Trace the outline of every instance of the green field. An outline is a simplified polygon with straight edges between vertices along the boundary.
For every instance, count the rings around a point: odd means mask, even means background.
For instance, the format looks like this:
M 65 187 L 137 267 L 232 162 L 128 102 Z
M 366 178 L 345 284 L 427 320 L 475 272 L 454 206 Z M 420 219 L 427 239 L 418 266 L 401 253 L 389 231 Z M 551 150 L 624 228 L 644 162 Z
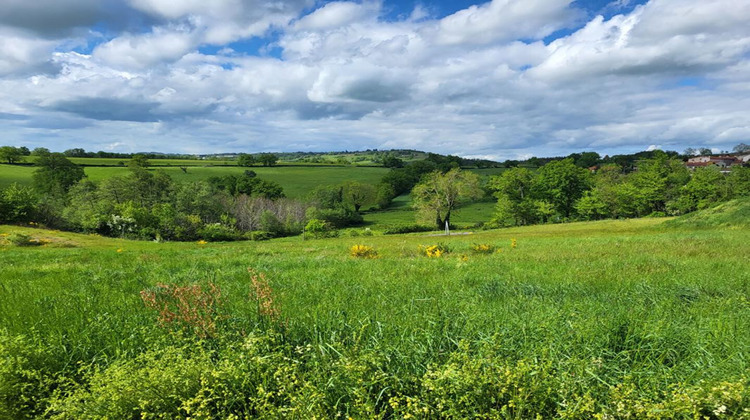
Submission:
M 747 418 L 750 414 L 750 239 L 746 230 L 723 226 L 694 229 L 664 226 L 662 218 L 527 227 L 442 237 L 423 235 L 365 236 L 303 241 L 300 237 L 257 242 L 195 244 L 139 242 L 0 225 L 6 241 L 21 232 L 50 242 L 39 247 L 0 246 L 0 418 L 46 417 L 63 418 L 245 418 L 534 418 L 537 414 L 544 418 Z M 198 315 L 182 323 L 164 318 L 144 304 L 143 296 L 165 296 L 171 285 L 196 285 L 203 288 L 183 289 L 182 301 Z M 377 250 L 378 259 L 351 258 L 349 248 L 361 243 Z M 436 259 L 423 255 L 419 248 L 442 243 L 452 251 Z M 248 267 L 265 274 L 270 289 L 254 288 Z M 472 250 L 477 243 L 499 249 L 485 255 Z
M 350 180 L 373 184 L 377 184 L 389 169 L 370 167 L 325 167 L 303 166 L 263 167 L 242 168 L 237 166 L 225 167 L 188 167 L 186 174 L 179 167 L 175 166 L 148 170 L 161 170 L 167 173 L 176 181 L 193 181 L 204 180 L 210 177 L 232 174 L 240 174 L 249 168 L 257 173 L 259 177 L 279 183 L 284 189 L 286 196 L 293 198 L 302 198 L 319 185 L 335 185 Z M 32 173 L 36 169 L 30 166 L 0 165 L 0 188 L 4 188 L 14 182 L 24 185 L 30 185 Z M 87 177 L 93 181 L 97 182 L 109 177 L 126 175 L 130 169 L 126 167 L 114 167 L 86 167 L 84 171 Z

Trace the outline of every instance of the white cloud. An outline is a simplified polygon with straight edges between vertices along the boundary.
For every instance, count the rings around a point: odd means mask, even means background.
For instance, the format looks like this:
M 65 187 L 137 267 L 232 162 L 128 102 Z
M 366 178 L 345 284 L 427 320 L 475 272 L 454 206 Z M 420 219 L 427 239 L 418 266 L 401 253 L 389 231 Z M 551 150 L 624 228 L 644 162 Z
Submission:
M 380 4 L 371 2 L 365 3 L 357 3 L 345 1 L 343 2 L 332 2 L 327 4 L 301 19 L 293 27 L 298 30 L 321 30 L 334 28 L 344 26 L 361 20 L 366 17 L 376 15 L 380 8 Z
M 438 43 L 451 44 L 471 44 L 513 40 L 526 38 L 535 39 L 540 39 L 572 23 L 578 15 L 570 6 L 573 0 L 494 0 L 481 6 L 472 6 L 444 18 L 439 22 L 437 37 Z
M 45 68 L 49 68 L 49 61 L 50 55 L 55 46 L 55 42 L 37 38 L 29 37 L 10 29 L 0 27 L 0 77 L 5 76 L 12 76 L 25 75 L 31 72 L 47 71 Z
M 54 31 L 43 32 L 43 21 L 53 17 L 26 18 L 25 23 L 0 26 L 0 116 L 8 140 L 33 139 L 55 149 L 82 147 L 89 149 L 192 151 L 320 150 L 403 147 L 470 156 L 490 156 L 498 159 L 560 155 L 591 149 L 604 153 L 639 151 L 653 144 L 682 151 L 687 145 L 704 145 L 727 150 L 750 135 L 746 114 L 750 108 L 750 34 L 748 5 L 734 1 L 654 0 L 633 10 L 624 2 L 609 5 L 609 10 L 623 9 L 623 15 L 580 21 L 582 14 L 569 0 L 497 0 L 460 11 L 441 19 L 430 18 L 428 3 L 397 20 L 383 18 L 388 6 L 377 1 L 324 3 L 314 10 L 311 0 L 272 2 L 256 0 L 132 0 L 126 3 L 103 0 L 86 19 L 64 15 Z M 271 28 L 277 31 L 273 43 L 260 48 L 281 48 L 281 58 L 247 55 L 240 46 L 226 44 L 266 33 Z M 571 24 L 579 29 L 547 45 L 539 39 Z M 12 12 L 0 11 L 0 25 L 6 16 L 30 14 L 36 10 L 12 0 Z M 104 19 L 109 30 L 81 35 L 90 20 Z M 58 0 L 80 11 L 93 0 Z M 111 17 L 115 2 L 124 10 L 122 19 Z M 220 51 L 213 55 L 200 53 L 208 43 Z
M 127 34 L 100 45 L 94 50 L 93 56 L 110 66 L 137 69 L 143 69 L 157 65 L 176 61 L 198 46 L 192 34 L 185 30 L 175 29 L 154 28 L 154 32 L 136 35 Z

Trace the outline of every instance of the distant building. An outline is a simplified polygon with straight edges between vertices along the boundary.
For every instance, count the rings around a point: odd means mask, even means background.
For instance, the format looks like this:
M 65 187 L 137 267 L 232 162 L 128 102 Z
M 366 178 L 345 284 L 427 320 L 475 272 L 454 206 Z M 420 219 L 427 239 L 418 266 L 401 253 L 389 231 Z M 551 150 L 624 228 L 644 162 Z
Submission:
M 689 158 L 685 165 L 688 169 L 693 170 L 700 167 L 706 167 L 711 165 L 715 165 L 723 172 L 728 172 L 730 167 L 736 165 L 741 165 L 748 161 L 741 159 L 744 157 L 740 157 L 728 155 L 722 156 L 700 156 Z

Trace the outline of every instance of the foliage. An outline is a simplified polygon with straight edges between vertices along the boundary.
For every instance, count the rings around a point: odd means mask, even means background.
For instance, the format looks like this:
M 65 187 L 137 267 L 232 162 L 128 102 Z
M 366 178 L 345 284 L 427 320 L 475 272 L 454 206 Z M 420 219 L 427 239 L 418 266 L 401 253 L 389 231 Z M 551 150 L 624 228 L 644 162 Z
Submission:
M 421 224 L 402 224 L 404 225 L 386 226 L 383 229 L 383 234 L 389 235 L 396 234 L 400 234 L 420 232 L 428 232 L 436 230 L 434 226 L 429 226 Z
M 34 216 L 38 200 L 37 196 L 31 188 L 20 186 L 15 183 L 4 190 L 0 190 L 0 223 L 19 223 L 32 221 Z
M 450 224 L 451 213 L 462 203 L 481 198 L 483 193 L 479 186 L 479 177 L 475 174 L 457 169 L 453 169 L 444 174 L 438 171 L 433 172 L 424 177 L 422 181 L 412 189 L 412 195 L 415 207 L 424 218 L 433 218 L 438 229 L 444 228 L 446 224 Z
M 277 155 L 270 153 L 262 153 L 257 156 L 256 160 L 264 166 L 268 166 L 268 167 L 276 165 L 279 159 Z
M 314 238 L 323 238 L 336 236 L 332 226 L 329 222 L 320 219 L 312 218 L 306 223 L 304 230 L 305 237 L 310 236 Z
M 136 169 L 139 168 L 143 169 L 148 168 L 151 164 L 147 157 L 142 154 L 136 154 L 131 157 L 131 159 L 127 162 L 127 166 L 132 169 Z
M 256 162 L 256 161 L 255 157 L 251 154 L 243 154 L 245 153 L 238 155 L 237 164 L 239 166 L 248 167 L 253 166 Z
M 345 204 L 353 207 L 355 212 L 359 212 L 362 207 L 366 208 L 375 204 L 376 204 L 377 192 L 374 186 L 368 184 L 364 184 L 356 181 L 349 181 L 342 185 L 341 190 L 342 202 Z
M 8 163 L 8 164 L 12 164 L 17 163 L 23 160 L 24 153 L 22 149 L 17 147 L 9 146 L 0 146 L 0 161 L 4 161 Z
M 588 170 L 578 167 L 574 164 L 572 159 L 566 159 L 558 161 L 551 162 L 539 169 L 536 187 L 537 187 L 540 198 L 551 203 L 560 216 L 567 219 L 574 215 L 575 209 L 575 203 L 590 186 L 590 174 Z
M 445 244 L 441 243 L 437 243 L 439 244 L 426 246 L 422 245 L 419 246 L 420 255 L 421 254 L 430 258 L 438 258 L 451 252 L 451 248 Z
M 373 247 L 365 245 L 353 245 L 350 249 L 349 254 L 353 257 L 357 258 L 372 259 L 378 258 L 378 253 Z
M 61 153 L 51 153 L 38 156 L 35 165 L 38 167 L 33 175 L 33 181 L 35 189 L 42 193 L 49 194 L 64 194 L 76 183 L 84 177 L 84 170 L 80 167 L 74 164 Z

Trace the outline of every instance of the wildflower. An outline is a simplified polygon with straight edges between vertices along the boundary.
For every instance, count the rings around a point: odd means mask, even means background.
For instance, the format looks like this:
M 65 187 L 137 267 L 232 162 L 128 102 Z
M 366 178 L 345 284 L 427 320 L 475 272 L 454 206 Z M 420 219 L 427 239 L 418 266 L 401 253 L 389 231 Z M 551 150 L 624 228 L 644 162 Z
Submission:
M 487 244 L 476 244 L 472 246 L 472 250 L 476 253 L 483 254 L 489 254 L 493 253 L 496 249 L 497 248 L 493 245 Z
M 427 247 L 420 245 L 419 248 L 423 254 L 430 258 L 439 258 L 443 256 L 443 254 L 447 254 L 449 251 L 447 246 L 438 244 L 439 245 L 431 245 Z
M 517 240 L 516 238 L 512 238 L 511 241 L 511 249 L 515 249 L 517 246 Z
M 377 258 L 378 254 L 376 250 L 372 247 L 365 245 L 355 245 L 350 248 L 350 255 L 353 257 L 371 259 Z
M 122 253 L 123 251 L 123 249 L 121 248 L 119 248 L 115 251 L 118 253 Z
M 200 240 L 196 242 L 198 243 L 196 244 L 201 245 L 206 245 L 208 242 L 204 240 Z

